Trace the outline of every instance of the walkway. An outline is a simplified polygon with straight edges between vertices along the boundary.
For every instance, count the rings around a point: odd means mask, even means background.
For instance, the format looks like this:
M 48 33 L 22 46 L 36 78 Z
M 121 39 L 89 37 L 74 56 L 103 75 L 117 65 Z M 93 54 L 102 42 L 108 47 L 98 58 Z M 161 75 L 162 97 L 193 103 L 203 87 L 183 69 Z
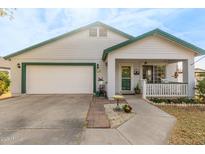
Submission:
M 167 144 L 172 129 L 176 121 L 175 117 L 174 117 L 154 106 L 148 103 L 142 99 L 135 96 L 125 96 L 128 103 L 132 106 L 134 111 L 136 112 L 136 116 L 131 119 L 116 129 L 85 129 L 83 135 L 82 141 L 81 144 Z
M 106 114 L 105 111 L 104 104 L 106 104 L 110 102 L 107 99 L 103 98 L 94 98 L 96 99 L 92 102 L 91 102 L 87 117 L 87 128 L 110 128 L 110 124 Z

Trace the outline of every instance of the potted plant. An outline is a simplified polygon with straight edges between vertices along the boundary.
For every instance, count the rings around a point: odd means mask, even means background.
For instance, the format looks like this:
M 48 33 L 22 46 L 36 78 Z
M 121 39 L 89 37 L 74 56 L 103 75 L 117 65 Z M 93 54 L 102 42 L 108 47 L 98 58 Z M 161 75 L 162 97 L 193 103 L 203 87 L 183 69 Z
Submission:
M 104 83 L 104 81 L 102 77 L 99 77 L 98 79 L 99 85 L 103 85 Z
M 141 91 L 140 90 L 139 84 L 138 82 L 135 88 L 134 87 L 135 93 L 136 94 L 140 94 Z
M 130 105 L 126 104 L 123 106 L 123 108 L 124 112 L 129 113 L 132 111 L 132 107 Z

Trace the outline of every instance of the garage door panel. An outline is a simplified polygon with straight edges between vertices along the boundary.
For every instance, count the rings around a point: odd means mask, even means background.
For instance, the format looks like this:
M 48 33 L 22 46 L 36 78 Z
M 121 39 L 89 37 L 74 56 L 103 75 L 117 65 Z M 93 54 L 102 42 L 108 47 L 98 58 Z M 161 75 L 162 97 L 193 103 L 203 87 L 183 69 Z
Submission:
M 93 67 L 91 66 L 40 66 L 36 66 L 30 65 L 32 66 L 27 66 L 26 82 L 26 90 L 28 94 L 48 94 L 73 93 L 92 93 L 93 91 Z

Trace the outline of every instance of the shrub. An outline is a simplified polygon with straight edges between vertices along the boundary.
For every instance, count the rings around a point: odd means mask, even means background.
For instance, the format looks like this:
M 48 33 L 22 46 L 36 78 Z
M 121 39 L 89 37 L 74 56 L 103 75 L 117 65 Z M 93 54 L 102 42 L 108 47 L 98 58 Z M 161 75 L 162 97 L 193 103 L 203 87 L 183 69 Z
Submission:
M 162 99 L 158 98 L 150 98 L 149 100 L 154 102 L 155 103 L 162 103 L 164 101 Z
M 0 72 L 0 95 L 5 94 L 3 93 L 8 92 L 8 89 L 10 85 L 10 81 L 8 73 L 2 72 Z
M 140 94 L 140 90 L 141 92 L 140 87 L 138 82 L 136 86 L 134 89 L 136 94 Z
M 186 97 L 181 97 L 183 98 L 178 98 L 179 103 L 192 104 L 196 104 L 197 103 L 195 99 L 190 98 Z
M 132 107 L 130 105 L 126 104 L 123 106 L 123 110 L 127 113 L 130 113 L 132 111 Z
M 172 103 L 174 104 L 178 104 L 182 103 L 178 100 L 180 99 L 174 98 L 176 99 L 172 99 Z
M 204 104 L 205 100 L 205 77 L 203 80 L 199 80 L 197 85 L 196 88 L 198 97 L 198 101 L 202 103 L 203 102 Z
M 149 98 L 149 100 L 155 103 L 159 103 L 172 104 L 183 104 L 181 103 L 190 104 L 195 104 L 198 102 L 196 100 L 191 98 L 185 97 L 181 98 Z

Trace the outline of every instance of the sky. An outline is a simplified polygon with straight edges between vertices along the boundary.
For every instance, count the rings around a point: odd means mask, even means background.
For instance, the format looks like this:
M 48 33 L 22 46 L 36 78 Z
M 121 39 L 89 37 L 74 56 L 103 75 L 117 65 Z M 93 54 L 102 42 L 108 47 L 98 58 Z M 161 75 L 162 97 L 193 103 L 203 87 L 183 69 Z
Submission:
M 30 46 L 43 41 L 70 31 L 77 28 L 96 21 L 100 21 L 105 23 L 134 36 L 137 36 L 144 33 L 154 29 L 159 28 L 197 46 L 205 49 L 205 9 L 115 9 L 117 8 L 109 9 L 82 9 L 16 9 L 14 12 L 14 18 L 15 19 L 11 20 L 7 17 L 0 17 L 0 56 L 4 56 Z M 199 61 L 197 60 L 202 57 L 198 57 L 194 59 L 196 60 L 195 67 L 199 67 L 205 69 L 205 58 Z

